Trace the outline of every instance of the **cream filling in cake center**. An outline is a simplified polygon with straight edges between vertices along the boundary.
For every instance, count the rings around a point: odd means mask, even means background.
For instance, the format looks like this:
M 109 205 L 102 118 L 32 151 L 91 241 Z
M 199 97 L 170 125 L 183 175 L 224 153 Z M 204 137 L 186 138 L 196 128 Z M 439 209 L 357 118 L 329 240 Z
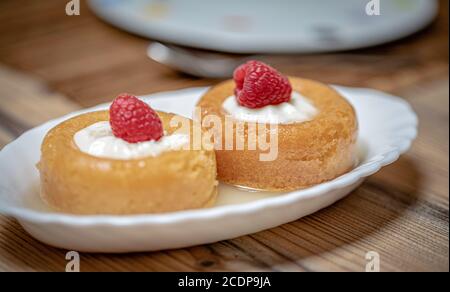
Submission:
M 96 157 L 127 160 L 128 159 L 135 159 L 150 156 L 157 156 L 166 151 L 181 150 L 185 145 L 189 143 L 189 135 L 180 134 L 164 135 L 159 141 L 148 141 L 136 143 L 129 143 L 122 139 L 115 137 L 108 121 L 102 121 L 93 124 L 77 132 L 74 136 L 74 141 L 78 148 L 83 152 Z
M 286 102 L 276 105 L 270 105 L 260 108 L 249 108 L 239 105 L 234 95 L 226 98 L 222 105 L 223 109 L 235 119 L 248 122 L 279 124 L 286 124 L 310 121 L 318 114 L 318 110 L 314 106 L 312 102 L 298 92 L 292 91 L 290 102 Z

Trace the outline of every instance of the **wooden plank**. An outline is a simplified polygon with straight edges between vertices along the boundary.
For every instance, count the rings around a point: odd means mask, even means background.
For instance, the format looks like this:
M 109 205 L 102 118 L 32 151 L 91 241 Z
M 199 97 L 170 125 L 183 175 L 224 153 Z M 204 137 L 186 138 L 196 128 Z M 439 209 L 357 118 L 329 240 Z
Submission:
M 31 77 L 0 65 L 0 117 L 3 119 L 4 123 L 8 123 L 18 125 L 15 129 L 10 129 L 15 133 L 20 130 L 24 130 L 44 122 L 49 119 L 57 117 L 73 111 L 80 108 L 80 106 L 60 94 L 53 92 L 40 81 Z M 14 127 L 11 124 L 10 128 Z

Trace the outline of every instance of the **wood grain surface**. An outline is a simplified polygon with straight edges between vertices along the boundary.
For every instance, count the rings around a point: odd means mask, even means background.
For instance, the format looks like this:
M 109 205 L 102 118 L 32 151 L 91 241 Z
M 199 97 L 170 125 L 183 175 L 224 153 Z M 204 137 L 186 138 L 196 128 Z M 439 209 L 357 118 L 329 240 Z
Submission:
M 380 89 L 403 97 L 412 104 L 420 119 L 420 133 L 412 149 L 398 161 L 375 174 L 349 196 L 328 208 L 300 220 L 258 233 L 212 244 L 168 251 L 122 255 L 81 254 L 81 271 L 309 271 L 364 271 L 366 263 L 365 254 L 369 251 L 376 251 L 381 255 L 381 271 L 449 271 L 449 232 L 448 213 L 449 191 L 449 138 L 448 1 L 441 1 L 441 14 L 430 27 L 406 39 L 373 48 L 335 54 L 274 56 L 272 63 L 285 73 L 337 84 Z M 194 86 L 213 84 L 219 80 L 201 79 L 181 74 L 147 59 L 145 53 L 149 41 L 120 31 L 98 20 L 82 1 L 81 16 L 66 16 L 64 12 L 66 1 L 2 0 L 0 4 L 0 148 L 26 130 L 48 120 L 77 109 L 108 101 L 121 92 L 143 94 Z M 65 271 L 65 251 L 41 244 L 25 233 L 15 220 L 0 216 L 0 271 Z

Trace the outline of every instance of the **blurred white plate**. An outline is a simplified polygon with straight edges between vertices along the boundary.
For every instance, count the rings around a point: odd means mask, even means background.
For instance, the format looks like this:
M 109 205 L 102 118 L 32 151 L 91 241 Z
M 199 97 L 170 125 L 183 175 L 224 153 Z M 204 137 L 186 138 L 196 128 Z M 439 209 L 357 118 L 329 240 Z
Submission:
M 280 0 L 276 1 L 242 0 L 215 1 L 211 0 L 128 0 L 89 0 L 90 7 L 99 17 L 112 24 L 125 30 L 150 38 L 182 45 L 228 52 L 241 53 L 320 52 L 353 49 L 371 46 L 395 40 L 416 32 L 428 24 L 436 14 L 438 5 L 436 0 L 380 0 L 380 16 L 370 16 L 366 15 L 366 6 L 370 0 L 347 0 L 343 1 L 329 0 Z
M 105 109 L 109 105 L 103 105 L 77 112 L 48 122 L 25 133 L 0 151 L 0 212 L 16 218 L 26 231 L 39 240 L 51 245 L 71 250 L 95 252 L 133 252 L 176 248 L 208 243 L 232 238 L 270 228 L 289 222 L 310 214 L 333 203 L 342 198 L 359 185 L 364 178 L 376 172 L 383 166 L 393 162 L 409 148 L 417 133 L 417 117 L 407 102 L 401 99 L 381 92 L 367 89 L 336 87 L 355 107 L 360 125 L 361 160 L 359 165 L 352 171 L 333 180 L 307 189 L 281 194 L 242 191 L 228 186 L 220 186 L 218 205 L 209 209 L 193 210 L 153 215 L 115 216 L 77 216 L 53 212 L 43 204 L 39 195 L 39 175 L 35 165 L 39 160 L 41 143 L 48 130 L 64 120 L 80 113 L 94 110 Z M 156 109 L 173 112 L 190 117 L 194 105 L 206 88 L 189 89 L 152 95 L 144 98 Z

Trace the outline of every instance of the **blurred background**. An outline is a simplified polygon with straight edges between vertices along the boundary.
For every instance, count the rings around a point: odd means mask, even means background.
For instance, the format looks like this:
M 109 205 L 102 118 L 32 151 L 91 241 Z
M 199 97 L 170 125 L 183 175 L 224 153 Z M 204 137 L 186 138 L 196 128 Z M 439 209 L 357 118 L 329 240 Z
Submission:
M 88 2 L 80 0 L 80 15 L 69 16 L 64 12 L 69 1 L 57 0 L 40 1 L 26 0 L 1 0 L 0 5 L 0 62 L 3 66 L 26 74 L 43 82 L 49 90 L 60 93 L 78 105 L 89 106 L 110 100 L 121 91 L 143 94 L 192 86 L 210 85 L 218 80 L 187 75 L 148 57 L 149 37 L 156 36 L 163 43 L 168 40 L 175 44 L 188 45 L 209 49 L 220 49 L 225 52 L 270 53 L 264 59 L 285 73 L 343 85 L 371 87 L 391 91 L 400 86 L 412 85 L 425 78 L 446 74 L 448 62 L 448 1 L 441 1 L 438 16 L 434 18 L 433 0 L 393 0 L 380 2 L 380 16 L 366 16 L 366 0 L 324 1 L 146 1 L 95 0 Z M 197 64 L 189 60 L 207 60 L 217 67 L 217 59 L 223 57 L 226 61 L 219 64 L 228 69 L 231 60 L 238 60 L 249 55 L 210 55 L 187 50 L 191 58 L 166 58 L 171 62 L 195 71 Z M 154 58 L 164 61 L 164 56 L 172 52 L 156 47 Z M 287 56 L 272 56 L 274 52 L 295 53 Z M 342 50 L 376 45 L 377 46 L 356 50 Z M 255 6 L 256 2 L 268 4 Z M 327 53 L 310 54 L 323 51 Z
M 448 270 L 448 102 L 449 98 L 448 55 L 448 1 L 420 0 L 348 0 L 344 1 L 324 0 L 241 1 L 111 0 L 71 1 L 59 0 L 0 0 L 0 148 L 29 128 L 77 109 L 110 101 L 121 92 L 129 92 L 137 95 L 196 86 L 212 85 L 229 76 L 236 65 L 250 58 L 262 59 L 284 73 L 318 80 L 327 83 L 379 89 L 402 97 L 412 104 L 420 119 L 420 135 L 412 150 L 397 163 L 369 179 L 368 184 L 344 202 L 351 202 L 361 210 L 361 217 L 354 220 L 364 222 L 365 214 L 375 209 L 381 212 L 380 218 L 390 218 L 393 214 L 386 214 L 364 199 L 377 198 L 385 206 L 400 204 L 412 206 L 418 201 L 427 203 L 417 207 L 429 217 L 440 236 L 439 246 L 429 245 L 432 255 L 423 251 L 414 239 L 421 234 L 424 240 L 430 236 L 413 226 L 418 218 L 404 219 L 397 229 L 409 232 L 392 241 L 389 246 L 395 246 L 398 242 L 417 249 L 403 249 L 409 266 L 398 259 L 392 262 L 391 269 Z M 21 255 L 13 257 L 10 246 L 26 254 L 29 250 L 48 255 L 49 251 L 23 233 L 17 225 L 0 216 L 0 266 L 8 270 L 27 268 L 21 261 Z M 60 259 L 38 258 L 32 268 L 37 270 L 48 269 L 58 270 Z M 327 221 L 337 226 L 346 206 L 341 203 L 332 208 L 334 213 Z M 113 269 L 113 264 L 105 264 L 105 257 L 92 257 L 92 269 Z M 379 238 L 386 240 L 397 236 L 397 231 L 389 230 Z M 348 239 L 337 233 L 330 242 L 338 238 L 340 243 L 347 243 Z M 272 248 L 281 252 L 288 247 L 281 243 Z M 249 243 L 240 248 L 250 252 L 256 248 Z M 125 257 L 122 268 L 134 269 Z M 314 234 L 324 237 L 329 236 L 318 228 Z M 153 259 L 167 255 L 163 252 L 152 255 Z M 317 264 L 318 270 L 330 267 Z M 307 218 L 300 223 L 309 226 Z M 401 248 L 397 246 L 393 253 L 397 254 Z M 313 255 L 302 250 L 303 256 Z M 354 226 L 354 232 L 364 232 Z M 199 252 L 208 258 L 209 252 Z M 353 266 L 339 263 L 349 269 Z

